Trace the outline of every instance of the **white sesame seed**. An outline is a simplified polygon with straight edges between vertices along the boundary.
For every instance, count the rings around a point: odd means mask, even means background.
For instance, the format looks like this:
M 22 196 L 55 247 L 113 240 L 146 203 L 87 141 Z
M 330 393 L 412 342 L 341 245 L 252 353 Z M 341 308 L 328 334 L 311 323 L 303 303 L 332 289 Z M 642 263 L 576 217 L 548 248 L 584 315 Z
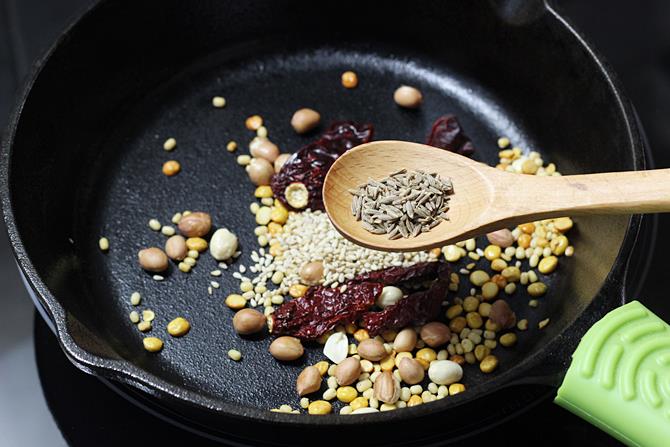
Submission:
M 222 274 L 221 270 L 213 270 L 215 271 L 211 271 L 210 274 L 211 276 L 218 277 L 222 275 Z
M 164 277 L 160 275 L 153 275 L 153 279 L 156 281 L 163 281 L 164 279 Z
M 156 219 L 150 219 L 148 224 L 151 229 L 155 231 L 159 231 L 161 230 L 161 226 L 160 222 Z
M 141 300 L 141 296 L 139 292 L 133 292 L 131 295 L 130 299 L 130 303 L 134 306 L 136 306 L 140 304 Z
M 250 283 L 264 286 L 272 279 L 277 288 L 271 295 L 278 297 L 274 301 L 279 301 L 280 297 L 288 292 L 289 286 L 300 282 L 299 269 L 305 262 L 322 261 L 324 265 L 324 285 L 337 287 L 359 274 L 392 266 L 408 266 L 418 262 L 436 260 L 426 252 L 406 253 L 386 253 L 362 248 L 344 239 L 333 227 L 326 214 L 319 211 L 305 211 L 300 213 L 291 214 L 281 233 L 271 236 L 272 243 L 279 243 L 283 256 L 276 260 L 263 248 L 251 253 L 250 258 L 255 264 L 248 269 L 255 274 Z M 256 292 L 265 297 L 266 292 L 260 292 L 258 288 Z
M 220 286 L 220 284 L 219 283 L 215 281 L 211 281 L 210 283 L 211 285 L 214 289 L 218 289 Z

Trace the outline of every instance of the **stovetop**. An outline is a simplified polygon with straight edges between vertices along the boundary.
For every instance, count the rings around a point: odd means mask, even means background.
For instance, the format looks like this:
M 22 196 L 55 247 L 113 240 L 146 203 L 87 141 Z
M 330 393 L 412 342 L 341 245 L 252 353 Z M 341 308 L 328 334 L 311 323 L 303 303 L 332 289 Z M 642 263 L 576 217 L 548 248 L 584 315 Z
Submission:
M 0 446 L 73 446 L 142 445 L 159 442 L 202 446 L 219 445 L 164 422 L 131 404 L 96 378 L 80 372 L 64 356 L 51 332 L 34 309 L 19 277 L 5 237 L 0 237 L 0 282 L 3 286 L 2 323 L 0 327 Z M 656 167 L 670 167 L 670 65 L 670 2 L 658 0 L 644 2 L 645 9 L 631 6 L 629 2 L 608 0 L 560 0 L 555 2 L 604 55 L 619 75 L 637 110 L 648 137 Z M 3 128 L 14 94 L 31 63 L 55 38 L 59 32 L 91 0 L 0 0 L 0 124 Z M 470 445 L 573 445 L 610 446 L 619 444 L 595 428 L 546 400 L 524 414 L 464 442 Z M 670 233 L 659 230 L 653 257 L 642 254 L 636 262 L 649 264 L 647 279 L 633 278 L 633 285 L 641 301 L 666 320 L 670 320 L 670 300 L 666 299 L 661 279 L 668 264 L 665 256 L 670 250 Z M 670 214 L 657 218 L 659 229 L 670 227 Z

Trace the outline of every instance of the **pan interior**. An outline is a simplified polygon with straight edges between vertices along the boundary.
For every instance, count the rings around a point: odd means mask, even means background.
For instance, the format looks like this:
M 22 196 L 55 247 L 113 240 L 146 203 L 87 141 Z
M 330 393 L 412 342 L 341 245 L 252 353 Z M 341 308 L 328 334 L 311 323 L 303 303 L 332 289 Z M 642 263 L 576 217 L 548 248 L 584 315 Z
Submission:
M 121 65 L 108 79 L 65 80 L 73 97 L 68 103 L 48 82 L 82 67 L 47 68 L 27 102 L 11 162 L 12 204 L 20 234 L 31 262 L 57 300 L 65 307 L 75 340 L 90 351 L 105 357 L 124 359 L 168 382 L 224 401 L 266 409 L 288 403 L 296 407 L 295 380 L 301 368 L 324 358 L 319 345 L 309 345 L 306 356 L 292 364 L 279 364 L 266 352 L 271 338 L 243 339 L 234 333 L 231 323 L 233 313 L 223 302 L 227 294 L 239 290 L 230 270 L 220 278 L 209 277 L 217 263 L 206 253 L 190 274 L 182 274 L 172 265 L 164 281 L 157 282 L 137 266 L 137 250 L 147 246 L 162 246 L 167 238 L 146 225 L 152 217 L 168 225 L 173 214 L 187 209 L 211 212 L 215 227 L 227 227 L 238 235 L 243 254 L 230 268 L 249 265 L 249 252 L 257 247 L 254 217 L 249 211 L 254 188 L 235 159 L 238 154 L 248 153 L 247 144 L 254 135 L 243 127 L 246 116 L 261 114 L 272 140 L 288 153 L 311 141 L 330 121 L 348 119 L 375 125 L 375 139 L 396 139 L 423 142 L 436 117 L 454 112 L 477 148 L 476 159 L 492 165 L 497 159 L 496 139 L 504 134 L 522 149 L 538 151 L 565 174 L 633 168 L 632 156 L 619 144 L 623 126 L 616 112 L 606 107 L 612 99 L 606 89 L 590 91 L 596 70 L 588 65 L 582 74 L 554 60 L 537 59 L 535 67 L 514 66 L 525 54 L 542 51 L 499 43 L 498 54 L 481 35 L 479 56 L 473 47 L 449 45 L 439 49 L 400 44 L 393 39 L 374 41 L 318 41 L 306 46 L 298 35 L 294 40 L 248 40 L 205 52 L 176 68 L 172 62 L 158 70 L 149 62 L 143 75 L 138 55 L 132 68 Z M 576 248 L 576 257 L 561 261 L 560 270 L 546 279 L 551 289 L 535 310 L 522 290 L 508 299 L 520 318 L 529 318 L 530 326 L 514 349 L 497 349 L 502 371 L 513 367 L 566 329 L 593 298 L 613 265 L 627 225 L 626 217 L 580 218 L 570 237 Z M 152 309 L 156 315 L 150 335 L 160 336 L 167 343 L 160 355 L 148 354 L 142 347 L 143 336 L 129 320 L 129 296 L 137 290 L 143 297 L 140 309 Z M 319 110 L 323 123 L 315 133 L 298 137 L 289 126 L 291 114 L 301 106 Z M 393 90 L 404 83 L 421 89 L 426 100 L 418 111 L 400 110 L 392 101 Z M 164 331 L 167 323 L 179 315 L 193 323 L 191 333 L 175 340 Z M 338 79 L 345 69 L 357 71 L 361 84 L 355 89 L 345 90 Z M 464 381 L 473 392 L 486 378 L 474 367 L 467 367 Z M 170 158 L 180 161 L 183 172 L 169 179 L 161 173 L 161 164 Z M 98 237 L 108 236 L 112 247 L 106 255 L 97 250 Z M 63 100 L 58 108 L 65 117 L 47 120 L 54 100 Z M 212 96 L 225 96 L 228 105 L 221 110 L 211 107 Z M 230 348 L 242 351 L 243 361 L 234 363 L 225 355 Z M 172 136 L 178 141 L 174 152 L 164 152 L 162 142 Z M 587 61 L 587 55 L 561 50 L 574 61 Z M 222 286 L 210 297 L 206 289 L 213 278 Z M 553 321 L 544 331 L 537 330 L 537 323 L 548 316 Z M 224 146 L 233 139 L 241 146 L 233 155 Z M 81 50 L 74 48 L 57 57 L 67 61 Z M 470 286 L 464 282 L 456 296 L 466 297 Z M 535 44 L 549 46 L 556 35 Z M 610 157 L 595 155 L 605 149 Z

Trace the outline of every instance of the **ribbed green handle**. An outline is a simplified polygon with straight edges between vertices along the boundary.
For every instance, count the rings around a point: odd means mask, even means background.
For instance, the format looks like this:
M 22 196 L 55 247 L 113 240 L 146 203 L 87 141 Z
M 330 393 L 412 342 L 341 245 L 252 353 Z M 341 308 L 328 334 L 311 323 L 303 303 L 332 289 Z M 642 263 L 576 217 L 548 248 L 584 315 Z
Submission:
M 612 311 L 592 327 L 583 338 L 573 356 L 572 363 L 554 401 L 558 404 L 609 433 L 621 441 L 631 446 L 660 447 L 670 447 L 670 326 L 637 301 L 633 301 Z

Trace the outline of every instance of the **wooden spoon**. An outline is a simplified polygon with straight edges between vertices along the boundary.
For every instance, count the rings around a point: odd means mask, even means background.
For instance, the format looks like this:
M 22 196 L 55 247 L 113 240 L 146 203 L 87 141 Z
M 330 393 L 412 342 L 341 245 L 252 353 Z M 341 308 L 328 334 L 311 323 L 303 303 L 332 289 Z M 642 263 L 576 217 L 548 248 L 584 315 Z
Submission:
M 323 198 L 326 210 L 335 227 L 349 240 L 365 247 L 386 251 L 415 251 L 452 244 L 479 235 L 524 223 L 547 218 L 599 214 L 624 214 L 670 212 L 670 169 L 622 172 L 567 176 L 535 176 L 505 172 L 448 151 L 421 144 L 399 141 L 378 141 L 359 146 L 346 152 L 336 160 L 326 176 L 323 188 Z M 450 196 L 449 220 L 443 221 L 429 232 L 421 233 L 416 237 L 391 240 L 385 235 L 375 235 L 364 229 L 351 213 L 352 195 L 347 191 L 366 183 L 370 178 L 379 180 L 402 168 L 438 173 L 441 177 L 452 179 L 455 193 Z

